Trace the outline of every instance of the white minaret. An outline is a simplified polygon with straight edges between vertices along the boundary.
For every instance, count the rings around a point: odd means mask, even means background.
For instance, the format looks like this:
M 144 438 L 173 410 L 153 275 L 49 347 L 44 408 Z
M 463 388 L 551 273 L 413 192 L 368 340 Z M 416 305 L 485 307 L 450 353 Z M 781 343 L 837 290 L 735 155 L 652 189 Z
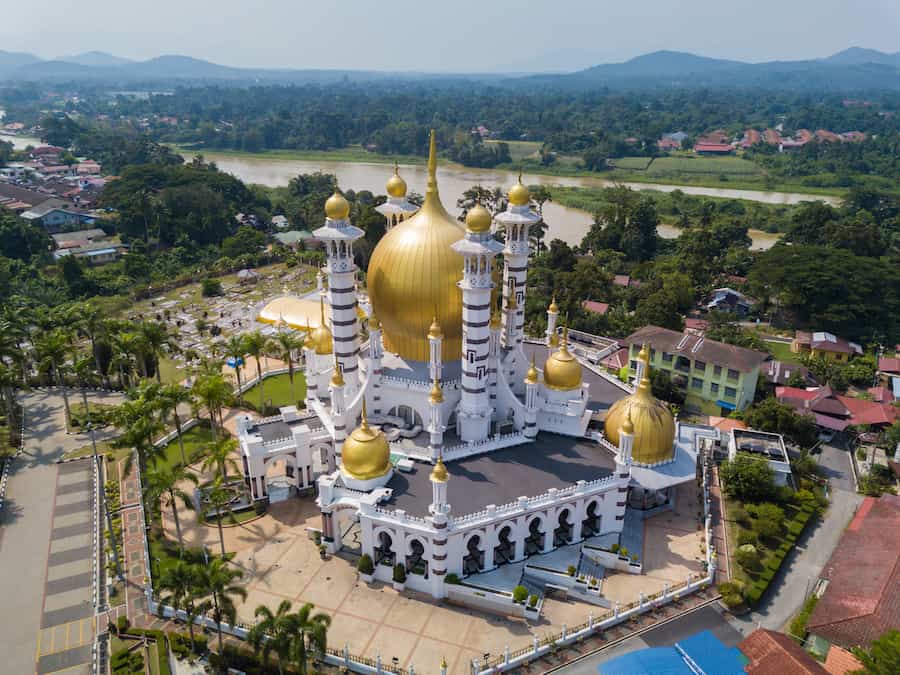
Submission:
M 538 430 L 537 424 L 538 398 L 539 374 L 535 366 L 533 355 L 532 362 L 524 380 L 525 388 L 525 427 L 523 431 L 524 435 L 529 438 L 536 438 Z
M 341 455 L 342 445 L 347 436 L 347 413 L 345 403 L 345 382 L 341 372 L 340 364 L 336 359 L 329 387 L 331 395 L 331 412 L 334 429 L 334 451 L 329 459 L 329 471 L 334 471 L 335 456 Z
M 352 243 L 364 236 L 363 230 L 352 225 L 349 220 L 350 204 L 337 190 L 325 203 L 326 224 L 313 233 L 317 239 L 324 242 L 327 254 L 326 273 L 332 324 L 333 350 L 341 369 L 346 385 L 346 395 L 351 401 L 359 388 L 359 328 L 355 287 L 355 276 L 357 268 L 354 261 Z
M 619 431 L 619 441 L 618 452 L 615 457 L 616 471 L 620 478 L 627 477 L 630 472 L 630 467 L 632 463 L 632 453 L 634 438 L 634 429 L 631 415 L 629 410 L 623 423 Z
M 634 381 L 636 385 L 641 382 L 645 374 L 645 372 L 649 363 L 650 355 L 649 349 L 647 343 L 643 343 L 640 351 L 636 360 L 635 375 Z
M 312 338 L 312 330 L 307 317 L 306 332 L 302 349 L 304 364 L 304 368 L 307 375 L 307 380 L 306 401 L 310 402 L 318 399 L 318 395 L 317 378 L 309 376 L 315 372 L 316 365 L 316 359 L 315 344 Z
M 430 563 L 431 590 L 433 597 L 442 598 L 446 596 L 445 585 L 445 580 L 447 572 L 447 534 L 450 506 L 447 501 L 447 486 L 449 475 L 440 455 L 429 477 L 432 486 L 433 498 L 429 508 L 432 524 L 437 533 L 432 540 L 432 555 Z
M 387 182 L 385 187 L 388 197 L 386 202 L 376 207 L 377 211 L 385 216 L 387 223 L 386 228 L 387 232 L 402 221 L 412 216 L 419 208 L 407 200 L 407 184 L 399 174 L 399 166 L 395 163 L 394 173 Z
M 383 346 L 381 325 L 375 314 L 373 308 L 373 312 L 369 317 L 367 326 L 369 334 L 369 363 L 370 371 L 368 375 L 367 395 L 371 394 L 371 408 L 375 416 L 381 415 L 381 387 Z
M 546 342 L 547 348 L 553 348 L 559 345 L 558 335 L 556 331 L 556 326 L 559 313 L 559 308 L 557 304 L 555 295 L 547 311 L 547 319 Z
M 442 376 L 442 347 L 443 333 L 436 316 L 435 316 L 427 334 L 430 348 L 429 368 L 430 378 L 433 380 L 440 380 Z
M 443 449 L 443 433 L 445 428 L 443 424 L 441 408 L 444 401 L 442 390 L 438 379 L 434 378 L 433 385 L 429 397 L 429 409 L 430 417 L 428 426 L 429 436 L 429 448 L 431 452 L 432 459 L 436 461 L 440 459 Z
M 501 343 L 502 323 L 499 312 L 495 311 L 490 320 L 489 328 L 490 332 L 488 368 L 488 385 L 489 399 L 491 408 L 496 409 L 497 392 L 498 372 L 501 365 L 500 359 L 501 355 Z
M 462 292 L 463 309 L 461 398 L 457 415 L 458 434 L 464 442 L 488 439 L 493 411 L 490 402 L 488 391 L 488 363 L 490 334 L 492 274 L 493 259 L 504 247 L 491 236 L 491 215 L 482 205 L 475 205 L 466 216 L 466 236 L 451 247 L 464 258 L 463 278 L 458 284 Z
M 529 236 L 529 228 L 540 220 L 540 216 L 530 209 L 530 194 L 526 186 L 522 184 L 520 172 L 518 182 L 509 190 L 507 210 L 497 215 L 493 220 L 504 226 L 505 232 L 503 287 L 503 300 L 504 324 L 503 344 L 507 349 L 520 348 L 524 334 L 524 315 L 528 259 L 530 251 Z

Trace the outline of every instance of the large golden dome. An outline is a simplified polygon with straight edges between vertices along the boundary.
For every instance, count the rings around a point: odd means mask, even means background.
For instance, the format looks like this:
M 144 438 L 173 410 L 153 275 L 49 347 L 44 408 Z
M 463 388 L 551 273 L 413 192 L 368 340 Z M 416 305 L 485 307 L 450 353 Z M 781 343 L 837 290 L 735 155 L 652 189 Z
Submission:
M 633 427 L 634 438 L 632 452 L 632 458 L 636 463 L 651 464 L 672 460 L 674 453 L 675 425 L 673 416 L 667 405 L 652 396 L 649 378 L 649 365 L 645 362 L 644 375 L 635 393 L 618 401 L 610 409 L 604 422 L 604 434 L 608 441 L 618 447 L 619 441 L 620 429 L 630 423 Z
M 342 464 L 341 471 L 351 478 L 364 481 L 384 476 L 391 470 L 390 455 L 390 446 L 384 434 L 371 428 L 368 424 L 364 407 L 360 424 L 343 443 L 341 455 Z
M 388 349 L 409 360 L 428 361 L 430 352 L 427 336 L 433 317 L 443 329 L 442 360 L 447 361 L 459 359 L 461 354 L 462 298 L 457 283 L 462 277 L 463 258 L 450 247 L 464 236 L 463 226 L 447 213 L 440 201 L 436 180 L 436 152 L 434 135 L 432 131 L 428 168 L 429 172 L 428 185 L 423 206 L 414 216 L 400 223 L 385 234 L 372 253 L 367 276 L 367 285 L 372 305 L 382 324 L 384 340 Z
M 582 382 L 582 366 L 568 350 L 567 345 L 568 340 L 567 327 L 563 327 L 563 337 L 558 350 L 548 357 L 544 365 L 544 383 L 550 389 L 567 391 L 581 388 Z

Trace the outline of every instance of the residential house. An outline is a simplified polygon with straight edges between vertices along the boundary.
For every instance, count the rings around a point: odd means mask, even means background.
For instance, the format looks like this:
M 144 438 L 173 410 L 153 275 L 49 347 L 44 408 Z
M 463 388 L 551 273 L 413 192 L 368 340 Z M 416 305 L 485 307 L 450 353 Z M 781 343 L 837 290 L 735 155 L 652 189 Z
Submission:
M 284 232 L 278 232 L 273 235 L 274 239 L 283 245 L 296 250 L 303 244 L 304 247 L 309 248 L 318 247 L 320 244 L 308 230 L 291 230 Z
M 709 323 L 707 320 L 694 317 L 686 317 L 684 321 L 686 331 L 698 334 L 705 332 L 709 328 Z
M 878 363 L 878 374 L 881 381 L 884 386 L 890 387 L 895 398 L 900 399 L 900 357 L 880 357 Z
M 734 149 L 730 144 L 722 143 L 698 143 L 694 147 L 694 153 L 702 155 L 728 155 L 732 154 Z
M 775 129 L 768 128 L 763 131 L 763 139 L 767 144 L 772 145 L 780 145 L 782 141 L 781 134 Z
M 664 152 L 678 150 L 681 148 L 681 143 L 670 138 L 663 137 L 657 141 L 657 146 L 660 151 Z
M 776 387 L 775 394 L 778 401 L 791 407 L 799 414 L 812 415 L 819 427 L 833 431 L 844 431 L 848 426 L 884 428 L 891 425 L 898 416 L 898 410 L 892 405 L 893 399 L 889 402 L 871 400 L 838 394 L 827 386 L 807 389 L 786 386 Z
M 863 354 L 862 347 L 858 344 L 850 342 L 831 333 L 820 331 L 813 332 L 797 331 L 791 345 L 791 352 L 799 354 L 808 354 L 815 358 L 823 357 L 837 362 L 847 362 L 854 356 Z
M 615 274 L 613 280 L 613 284 L 625 288 L 641 288 L 641 281 L 637 279 L 632 279 L 629 275 L 621 274 Z
M 69 203 L 57 198 L 51 198 L 21 214 L 22 218 L 42 225 L 50 234 L 62 231 L 64 228 L 75 225 L 93 225 L 96 221 L 95 216 L 73 209 Z
M 85 259 L 90 265 L 100 265 L 116 261 L 127 248 L 116 238 L 107 236 L 102 229 L 95 228 L 93 229 L 61 233 L 51 235 L 54 242 L 54 258 L 58 260 L 67 256 Z
M 763 374 L 767 383 L 776 386 L 787 386 L 792 379 L 796 381 L 798 377 L 802 380 L 804 387 L 812 387 L 818 384 L 808 369 L 804 366 L 793 363 L 784 362 L 777 360 L 770 360 L 765 363 L 763 367 Z
M 610 372 L 617 375 L 625 367 L 629 365 L 629 350 L 626 348 L 620 348 L 602 359 L 601 358 L 600 364 Z
M 765 629 L 757 629 L 738 644 L 738 648 L 748 660 L 744 667 L 744 672 L 753 675 L 828 675 L 829 671 L 819 663 L 788 635 Z
M 738 291 L 727 287 L 715 289 L 710 297 L 703 307 L 708 311 L 717 311 L 730 313 L 742 317 L 746 316 L 751 311 L 752 307 L 756 304 L 756 300 Z
M 650 346 L 650 361 L 652 368 L 664 370 L 670 374 L 673 382 L 684 387 L 686 395 L 686 407 L 705 414 L 726 415 L 735 410 L 743 410 L 753 402 L 762 365 L 768 357 L 766 353 L 708 339 L 704 334 L 686 331 L 682 333 L 664 328 L 650 325 L 640 329 L 624 340 L 630 351 L 630 372 L 635 373 L 637 356 L 644 342 Z
M 278 230 L 287 230 L 290 226 L 288 219 L 283 215 L 276 215 L 271 218 L 271 223 L 274 228 Z
M 586 300 L 582 302 L 582 306 L 585 310 L 601 316 L 604 316 L 608 312 L 610 305 L 607 303 L 590 300 Z
M 889 630 L 900 627 L 900 535 L 900 496 L 884 495 L 879 498 L 867 497 L 863 501 L 822 571 L 821 575 L 825 588 L 807 622 L 807 628 L 812 635 L 844 649 L 855 647 L 869 648 L 875 640 Z
M 752 147 L 762 142 L 762 136 L 758 130 L 750 128 L 745 131 L 739 146 L 745 149 Z
M 788 453 L 782 436 L 778 434 L 759 431 L 750 429 L 731 428 L 725 437 L 727 442 L 728 457 L 731 461 L 739 454 L 766 462 L 773 471 L 776 484 L 780 486 L 792 485 L 792 477 Z

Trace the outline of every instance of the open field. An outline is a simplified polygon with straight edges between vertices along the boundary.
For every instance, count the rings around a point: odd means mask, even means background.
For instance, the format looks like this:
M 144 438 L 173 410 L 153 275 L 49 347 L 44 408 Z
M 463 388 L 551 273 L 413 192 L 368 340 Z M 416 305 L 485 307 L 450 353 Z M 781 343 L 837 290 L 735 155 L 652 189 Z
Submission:
M 766 345 L 768 349 L 776 359 L 784 363 L 788 363 L 801 364 L 800 355 L 792 352 L 789 343 L 770 341 L 766 340 Z
M 427 158 L 414 155 L 387 155 L 368 151 L 358 145 L 352 145 L 345 148 L 326 150 L 309 150 L 277 149 L 254 152 L 226 149 L 200 147 L 172 144 L 170 148 L 187 158 L 200 154 L 206 154 L 258 159 L 289 160 L 325 161 L 392 164 L 396 162 L 403 164 L 426 164 Z M 511 145 L 510 152 L 514 153 Z
M 486 140 L 484 145 L 490 145 L 500 143 L 505 143 L 508 145 L 511 158 L 514 163 L 519 162 L 527 158 L 537 159 L 542 143 L 534 141 L 510 141 Z
M 247 390 L 243 395 L 244 399 L 256 405 L 260 405 L 265 401 L 271 401 L 271 405 L 278 407 L 293 405 L 305 399 L 306 391 L 306 385 L 304 373 L 295 368 L 294 377 L 294 386 L 296 397 L 292 395 L 289 375 L 285 373 L 264 378 L 262 392 L 261 392 L 258 384 Z M 255 375 L 255 366 L 251 364 L 250 372 Z M 264 394 L 264 401 L 260 395 Z
M 719 157 L 671 156 L 654 159 L 647 169 L 647 174 L 656 177 L 665 177 L 682 174 L 698 174 L 751 176 L 760 175 L 764 172 L 758 165 L 748 160 L 733 156 Z
M 646 170 L 653 159 L 649 157 L 624 157 L 620 158 L 609 159 L 609 163 L 616 168 L 626 170 Z

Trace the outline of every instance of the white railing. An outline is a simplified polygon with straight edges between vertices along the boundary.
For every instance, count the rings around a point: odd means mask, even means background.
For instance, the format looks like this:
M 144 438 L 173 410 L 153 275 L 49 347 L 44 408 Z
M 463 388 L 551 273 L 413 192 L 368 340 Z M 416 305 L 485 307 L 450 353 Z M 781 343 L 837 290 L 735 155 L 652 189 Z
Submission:
M 382 507 L 375 506 L 373 510 L 377 517 L 385 521 L 385 519 L 403 523 L 414 523 L 422 525 L 429 525 L 430 521 L 423 517 L 414 516 L 401 510 L 393 510 Z
M 446 447 L 443 451 L 442 455 L 444 459 L 455 460 L 511 446 L 529 442 L 531 440 L 526 437 L 520 432 L 512 432 L 505 434 L 497 434 L 485 440 L 469 442 Z

